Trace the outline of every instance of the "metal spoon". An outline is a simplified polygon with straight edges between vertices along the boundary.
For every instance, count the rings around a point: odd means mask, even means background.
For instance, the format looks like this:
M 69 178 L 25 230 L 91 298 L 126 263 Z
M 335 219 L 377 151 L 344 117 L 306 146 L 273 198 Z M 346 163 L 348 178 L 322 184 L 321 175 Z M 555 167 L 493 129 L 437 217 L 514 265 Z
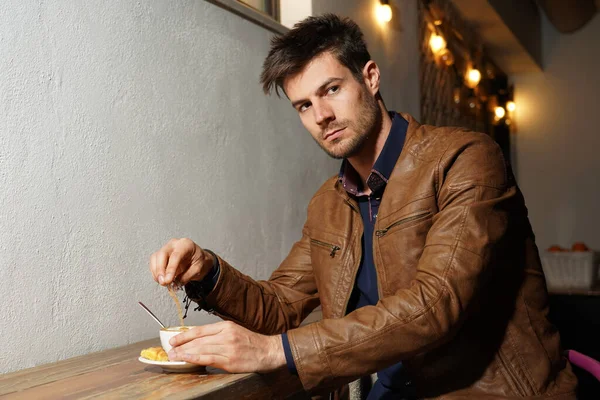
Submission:
M 138 301 L 139 305 L 158 323 L 161 327 L 166 329 L 166 327 L 143 303 Z

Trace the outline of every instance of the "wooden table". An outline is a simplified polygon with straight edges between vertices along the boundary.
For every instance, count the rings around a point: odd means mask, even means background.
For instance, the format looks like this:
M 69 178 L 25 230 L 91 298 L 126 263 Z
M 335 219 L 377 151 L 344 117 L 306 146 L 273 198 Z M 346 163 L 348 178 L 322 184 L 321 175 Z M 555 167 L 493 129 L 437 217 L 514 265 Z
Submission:
M 0 399 L 184 399 L 216 399 L 220 400 L 235 399 L 308 399 L 309 397 L 302 389 L 299 379 L 291 375 L 285 370 L 264 375 L 254 374 L 231 374 L 215 369 L 190 373 L 164 373 L 160 367 L 143 364 L 137 360 L 141 349 L 160 345 L 159 340 L 153 339 L 130 345 L 40 366 L 8 374 L 0 375 Z

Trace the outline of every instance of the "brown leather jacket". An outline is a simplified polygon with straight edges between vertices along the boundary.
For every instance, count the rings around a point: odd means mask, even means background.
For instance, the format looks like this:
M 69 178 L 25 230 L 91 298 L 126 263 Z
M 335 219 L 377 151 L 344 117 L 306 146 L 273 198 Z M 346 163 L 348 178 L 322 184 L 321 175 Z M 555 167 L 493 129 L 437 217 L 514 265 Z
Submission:
M 303 385 L 311 393 L 324 393 L 402 360 L 420 398 L 573 398 L 577 381 L 560 349 L 559 334 L 546 318 L 548 306 L 546 285 L 523 198 L 498 146 L 488 136 L 460 129 L 422 126 L 409 115 L 401 114 L 409 123 L 405 144 L 385 190 L 379 209 L 373 246 L 380 300 L 376 306 L 367 306 L 344 315 L 361 259 L 362 221 L 356 201 L 342 189 L 334 176 L 325 183 L 309 202 L 307 219 L 300 239 L 268 281 L 256 281 L 242 274 L 221 259 L 221 273 L 215 288 L 204 300 L 218 315 L 265 334 L 275 334 L 287 331 L 296 366 Z M 302 320 L 320 303 L 324 320 L 298 328 Z

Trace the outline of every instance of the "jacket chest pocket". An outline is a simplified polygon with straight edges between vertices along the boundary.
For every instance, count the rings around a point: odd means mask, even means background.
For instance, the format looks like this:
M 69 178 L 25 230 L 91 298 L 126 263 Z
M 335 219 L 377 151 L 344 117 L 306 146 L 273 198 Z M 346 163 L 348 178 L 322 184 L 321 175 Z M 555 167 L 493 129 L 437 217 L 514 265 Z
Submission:
M 317 229 L 310 232 L 310 247 L 311 259 L 313 266 L 317 271 L 324 267 L 327 269 L 340 264 L 343 255 L 346 251 L 346 244 L 345 235 Z
M 391 231 L 393 232 L 394 229 L 402 229 L 419 223 L 424 220 L 430 219 L 432 215 L 433 215 L 431 211 L 425 210 L 421 210 L 401 218 L 398 220 L 391 223 L 384 228 L 375 231 L 375 237 L 381 238 L 387 235 Z
M 338 284 L 342 267 L 342 260 L 346 251 L 345 242 L 342 237 L 319 231 L 314 233 L 310 240 L 310 245 L 311 261 L 324 316 L 332 314 L 332 310 L 336 308 L 335 303 L 334 291 Z
M 336 254 L 341 248 L 339 245 L 331 243 L 316 239 L 310 239 L 311 247 L 316 247 L 317 249 L 321 248 L 327 250 L 325 251 L 329 251 L 329 255 L 331 258 L 335 258 Z

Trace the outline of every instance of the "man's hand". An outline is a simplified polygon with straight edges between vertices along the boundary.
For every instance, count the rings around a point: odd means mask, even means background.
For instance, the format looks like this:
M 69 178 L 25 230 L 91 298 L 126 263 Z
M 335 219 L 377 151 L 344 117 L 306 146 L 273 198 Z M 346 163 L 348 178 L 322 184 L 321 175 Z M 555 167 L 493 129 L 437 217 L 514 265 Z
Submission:
M 176 277 L 179 284 L 185 284 L 192 280 L 200 281 L 206 276 L 211 269 L 214 261 L 211 254 L 203 250 L 190 239 L 184 238 L 182 239 L 172 239 L 158 251 L 153 254 L 150 259 L 150 269 L 155 281 L 164 286 L 172 283 Z
M 269 372 L 285 365 L 286 361 L 281 337 L 279 335 L 273 336 L 267 336 L 256 333 L 232 322 L 227 321 L 196 327 L 171 338 L 170 342 L 173 348 L 169 353 L 169 360 L 179 360 L 201 365 L 219 368 L 232 373 L 255 372 Z

